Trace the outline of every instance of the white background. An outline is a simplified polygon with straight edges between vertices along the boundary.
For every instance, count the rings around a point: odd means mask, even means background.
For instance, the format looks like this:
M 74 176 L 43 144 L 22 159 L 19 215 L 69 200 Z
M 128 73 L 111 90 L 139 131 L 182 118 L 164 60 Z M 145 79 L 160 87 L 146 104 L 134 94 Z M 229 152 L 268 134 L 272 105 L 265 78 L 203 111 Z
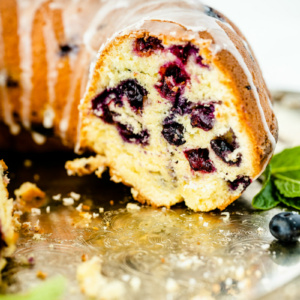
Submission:
M 273 90 L 282 90 L 300 91 L 300 0 L 247 0 L 203 0 L 204 3 L 217 9 L 231 19 L 240 29 L 246 37 L 253 50 L 258 60 L 269 88 Z

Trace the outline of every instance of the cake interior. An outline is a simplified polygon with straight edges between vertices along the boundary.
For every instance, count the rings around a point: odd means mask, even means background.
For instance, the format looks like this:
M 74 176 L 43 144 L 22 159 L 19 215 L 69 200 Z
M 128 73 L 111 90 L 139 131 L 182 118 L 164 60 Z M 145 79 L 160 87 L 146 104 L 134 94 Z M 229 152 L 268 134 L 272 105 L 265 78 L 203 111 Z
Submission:
M 229 78 L 215 65 L 206 48 L 207 41 L 193 42 L 161 36 L 157 37 L 146 33 L 115 39 L 102 54 L 95 69 L 91 86 L 80 107 L 82 115 L 81 132 L 81 145 L 105 156 L 112 176 L 112 180 L 122 182 L 135 187 L 132 191 L 133 197 L 142 202 L 148 202 L 157 206 L 168 206 L 183 201 L 192 209 L 198 211 L 207 211 L 218 207 L 220 208 L 236 199 L 251 182 L 254 176 L 252 152 L 253 148 L 249 134 L 238 113 L 238 101 L 231 87 Z
M 6 187 L 6 178 L 4 172 L 6 167 L 2 160 L 0 162 L 0 270 L 2 270 L 6 263 L 4 258 L 12 254 L 14 250 L 15 246 L 14 232 L 12 222 L 12 214 L 13 204 L 12 199 L 8 199 L 8 193 Z

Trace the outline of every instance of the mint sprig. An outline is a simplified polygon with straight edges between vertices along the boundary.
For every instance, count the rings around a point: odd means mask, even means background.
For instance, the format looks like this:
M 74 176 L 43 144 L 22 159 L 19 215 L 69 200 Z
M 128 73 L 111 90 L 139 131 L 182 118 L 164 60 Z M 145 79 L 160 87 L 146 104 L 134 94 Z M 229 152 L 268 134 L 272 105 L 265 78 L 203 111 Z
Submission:
M 280 203 L 279 202 L 274 194 L 274 185 L 272 181 L 271 180 L 271 167 L 272 166 L 268 165 L 264 173 L 265 177 L 263 186 L 260 192 L 254 197 L 252 205 L 257 209 L 267 210 L 272 208 L 278 205 Z
M 65 278 L 61 276 L 57 276 L 57 277 L 52 278 L 40 284 L 36 287 L 28 291 L 29 292 L 14 294 L 0 295 L 0 300 L 51 300 L 55 300 L 62 299 L 62 297 L 66 287 L 66 280 Z
M 272 208 L 281 203 L 300 210 L 300 146 L 297 147 L 286 149 L 274 156 L 263 174 L 264 180 L 262 189 L 253 199 L 252 205 L 257 209 L 267 210 Z

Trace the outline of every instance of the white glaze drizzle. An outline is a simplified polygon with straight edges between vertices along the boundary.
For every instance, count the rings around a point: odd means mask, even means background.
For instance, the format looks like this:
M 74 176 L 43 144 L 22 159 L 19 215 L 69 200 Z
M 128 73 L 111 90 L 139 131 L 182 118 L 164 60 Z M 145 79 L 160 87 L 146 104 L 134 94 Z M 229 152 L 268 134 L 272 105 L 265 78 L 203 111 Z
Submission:
M 75 93 L 78 83 L 80 84 L 80 90 L 82 90 L 82 86 L 84 82 L 84 71 L 88 72 L 88 70 L 87 65 L 88 67 L 90 61 L 89 57 L 89 53 L 82 51 L 78 56 L 78 62 L 75 66 L 72 71 L 72 78 L 71 83 L 67 97 L 66 105 L 65 106 L 63 110 L 63 115 L 59 126 L 61 133 L 62 138 L 64 139 L 66 138 L 66 134 L 69 128 L 71 113 L 75 99 Z
M 83 42 L 86 47 L 90 53 L 96 55 L 97 51 L 91 47 L 93 37 L 94 37 L 97 31 L 98 26 L 99 26 L 105 17 L 114 10 L 128 7 L 129 4 L 128 1 L 120 0 L 115 0 L 113 5 L 111 5 L 111 2 L 106 2 L 98 11 L 95 16 L 92 20 L 86 31 L 83 36 Z
M 98 10 L 93 8 L 96 6 L 99 10 L 99 3 L 92 0 L 82 1 L 75 0 L 67 2 L 67 5 L 63 6 L 66 2 L 62 0 L 56 1 L 61 4 L 63 8 L 63 18 L 65 35 L 65 39 L 67 43 L 79 48 L 79 53 L 71 51 L 68 55 L 71 71 L 70 85 L 65 105 L 63 109 L 63 114 L 59 124 L 60 132 L 60 136 L 65 140 L 70 123 L 70 115 L 75 99 L 75 93 L 78 83 L 80 83 L 80 90 L 84 82 L 85 73 L 91 61 L 91 53 L 84 48 L 83 41 L 83 37 L 90 23 Z
M 9 100 L 9 99 L 6 88 L 6 83 L 7 75 L 4 69 L 0 71 L 0 76 L 1 98 L 1 102 L 3 103 L 4 123 L 9 126 L 9 127 L 11 134 L 16 135 L 20 132 L 20 126 L 14 122 L 12 115 L 12 106 Z M 2 29 L 2 25 L 1 14 L 0 16 L 0 66 L 4 66 L 4 56 L 5 58 L 4 50 L 3 33 Z
M 37 9 L 40 7 L 44 0 L 29 1 L 27 0 L 17 0 L 18 8 L 18 21 L 19 49 L 21 74 L 22 94 L 20 98 L 22 105 L 22 112 L 21 117 L 23 126 L 28 129 L 30 128 L 30 103 L 32 87 L 32 77 L 33 73 L 32 60 L 32 27 Z
M 39 133 L 32 131 L 31 134 L 32 138 L 36 144 L 41 145 L 45 143 L 46 141 L 46 137 L 43 135 Z
M 58 55 L 58 43 L 55 36 L 54 29 L 52 25 L 52 21 L 49 15 L 46 18 L 45 24 L 43 29 L 46 48 L 47 72 L 47 76 L 48 98 L 48 103 L 47 108 L 44 112 L 43 124 L 45 128 L 53 128 L 53 122 L 55 117 L 55 113 L 52 107 L 55 100 L 55 87 L 57 80 L 58 73 L 57 70 L 58 60 L 59 62 Z

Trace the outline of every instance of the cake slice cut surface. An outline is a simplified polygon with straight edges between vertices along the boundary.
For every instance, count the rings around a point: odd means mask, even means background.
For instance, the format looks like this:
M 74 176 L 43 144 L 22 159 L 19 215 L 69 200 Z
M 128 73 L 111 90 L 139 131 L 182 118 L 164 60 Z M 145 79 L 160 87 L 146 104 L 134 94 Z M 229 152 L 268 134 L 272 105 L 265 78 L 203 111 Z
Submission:
M 132 186 L 132 194 L 138 201 L 156 206 L 169 206 L 183 201 L 195 211 L 208 211 L 216 208 L 223 209 L 238 197 L 260 173 L 269 157 L 265 153 L 270 150 L 260 148 L 249 122 L 250 118 L 243 111 L 244 101 L 237 92 L 237 84 L 227 68 L 214 56 L 209 47 L 212 41 L 204 38 L 193 40 L 166 35 L 154 35 L 149 32 L 141 30 L 127 35 L 122 35 L 112 40 L 100 53 L 88 91 L 80 106 L 81 115 L 80 146 L 91 150 L 105 157 L 113 180 Z M 266 118 L 263 114 L 258 118 Z

